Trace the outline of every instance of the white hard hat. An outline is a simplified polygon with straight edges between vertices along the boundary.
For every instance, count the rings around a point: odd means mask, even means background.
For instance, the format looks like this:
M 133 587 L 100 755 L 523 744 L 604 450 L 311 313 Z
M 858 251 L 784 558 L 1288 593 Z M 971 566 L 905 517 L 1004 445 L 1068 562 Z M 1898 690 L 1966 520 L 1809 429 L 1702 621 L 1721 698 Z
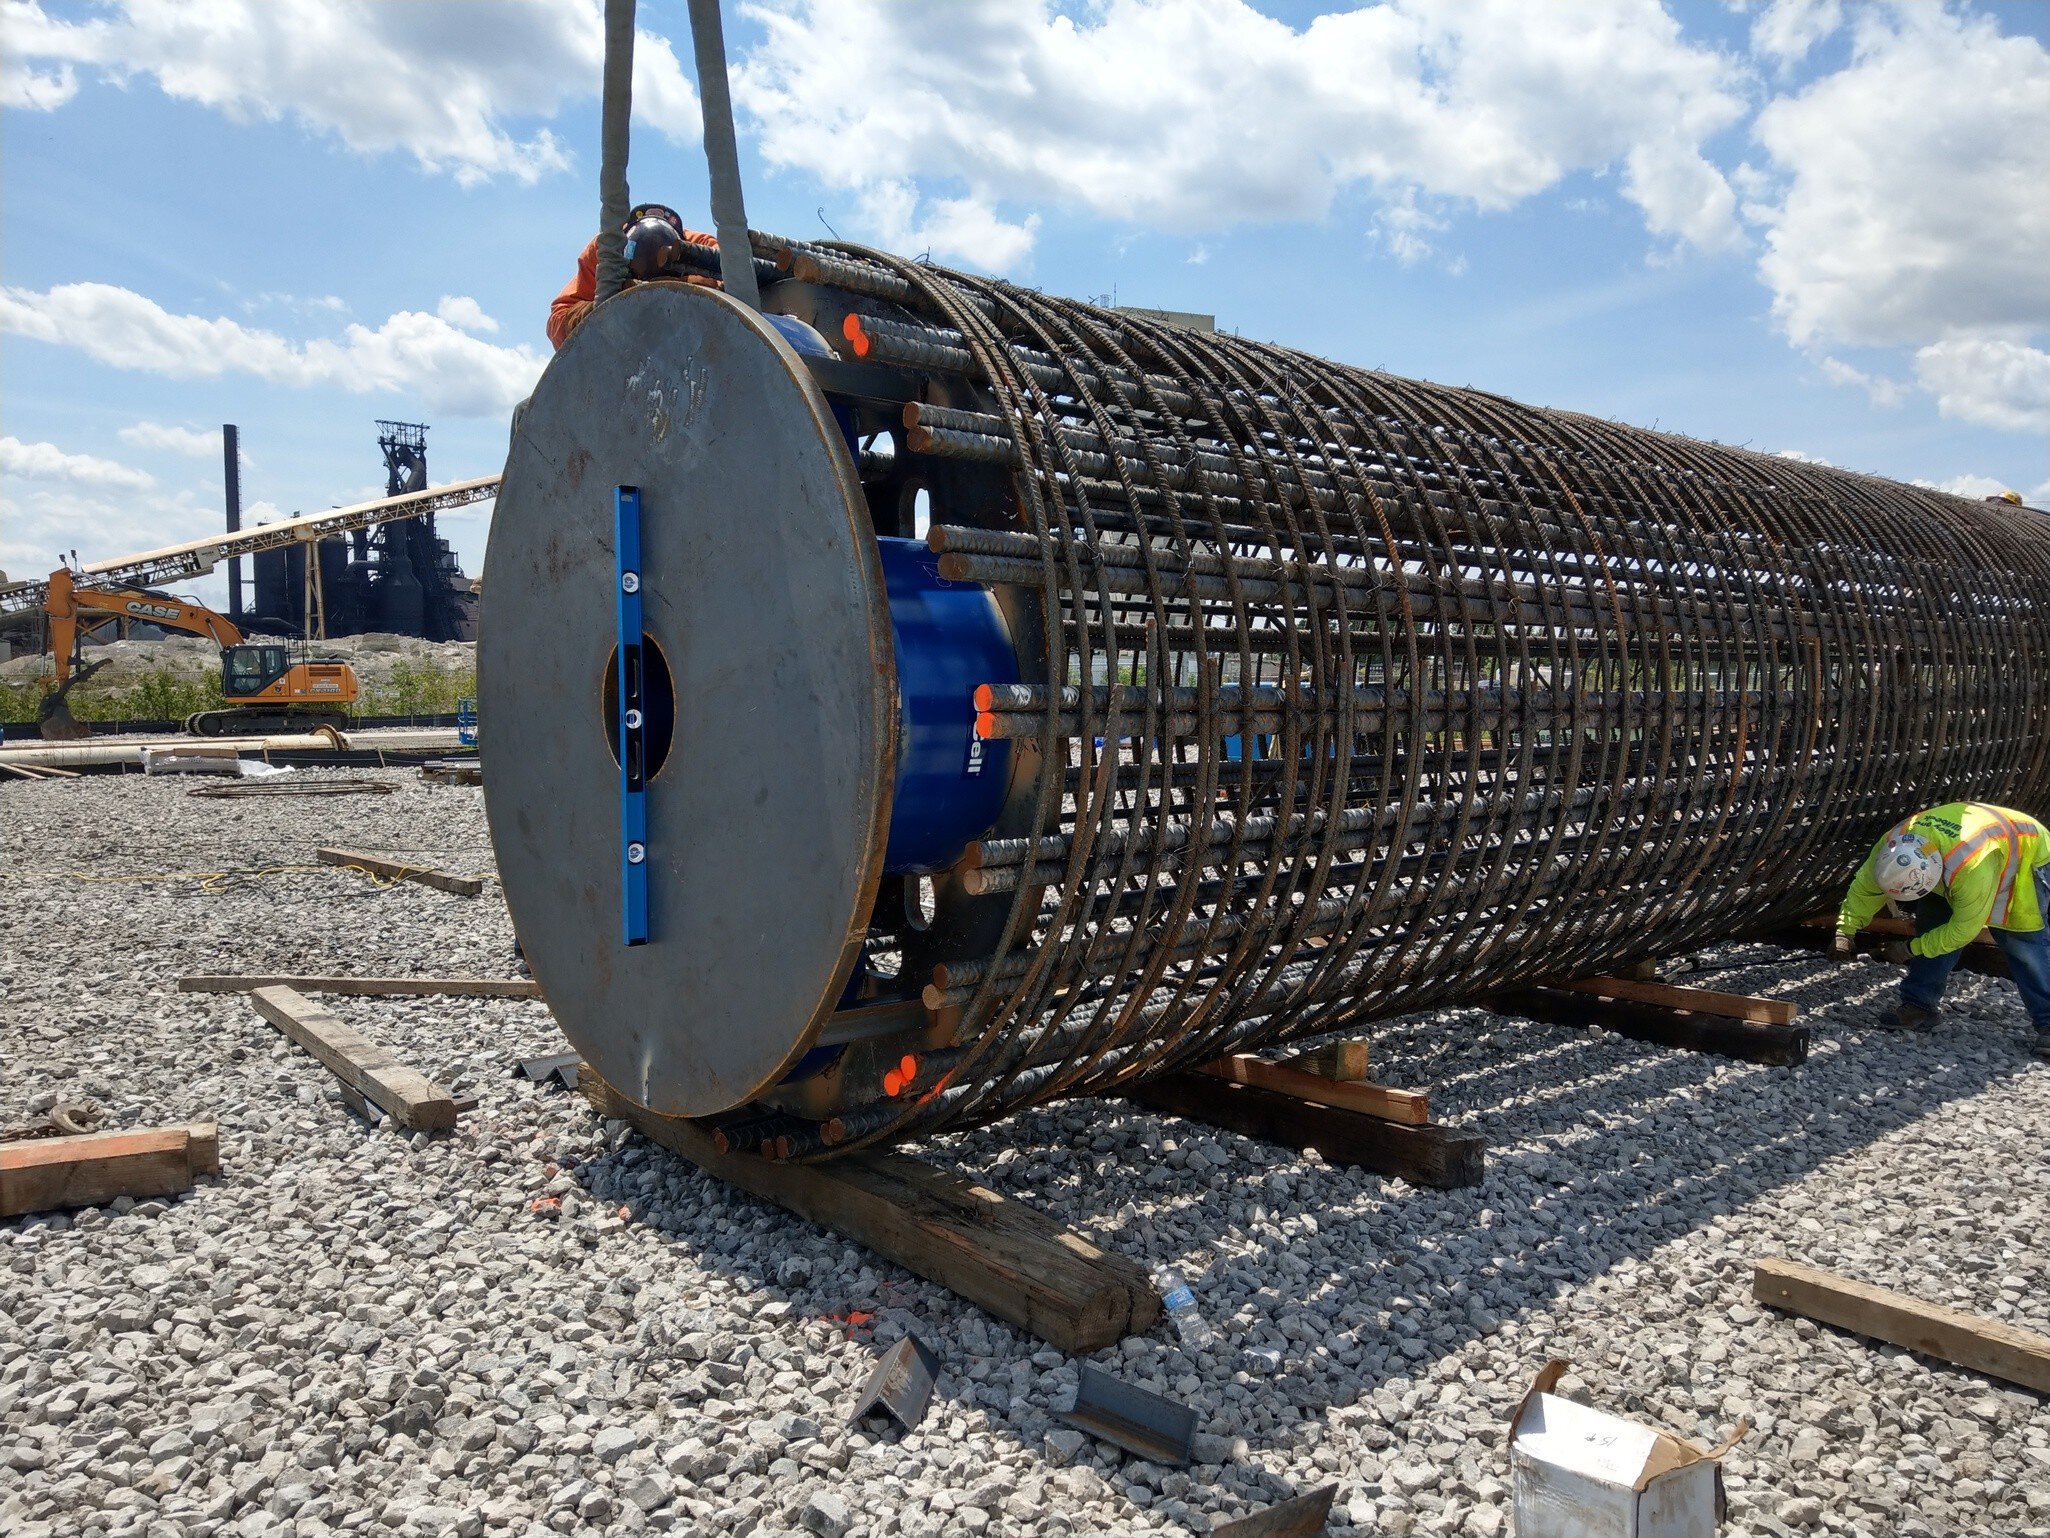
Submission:
M 1934 848 L 1917 834 L 1902 834 L 1891 838 L 1877 860 L 1874 875 L 1877 884 L 1888 896 L 1901 901 L 1914 901 L 1929 895 L 1940 883 L 1942 863 Z

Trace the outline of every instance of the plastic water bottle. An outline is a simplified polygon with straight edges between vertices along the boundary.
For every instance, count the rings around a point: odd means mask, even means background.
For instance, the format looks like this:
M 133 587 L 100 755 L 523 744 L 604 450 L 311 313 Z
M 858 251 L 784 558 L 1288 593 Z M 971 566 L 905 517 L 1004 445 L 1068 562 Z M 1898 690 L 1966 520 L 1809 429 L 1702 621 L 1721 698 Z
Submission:
M 1155 1278 L 1163 1303 L 1184 1345 L 1193 1350 L 1205 1349 L 1215 1344 L 1218 1338 L 1215 1331 L 1198 1309 L 1191 1288 L 1178 1269 L 1167 1267 L 1157 1271 Z

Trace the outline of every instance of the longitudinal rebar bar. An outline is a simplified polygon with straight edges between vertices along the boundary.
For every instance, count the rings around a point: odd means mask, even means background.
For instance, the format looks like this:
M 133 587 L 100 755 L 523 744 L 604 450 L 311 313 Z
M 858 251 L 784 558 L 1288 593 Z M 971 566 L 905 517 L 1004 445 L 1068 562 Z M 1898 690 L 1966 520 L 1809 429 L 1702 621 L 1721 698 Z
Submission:
M 1005 516 L 955 516 L 937 493 L 929 539 L 944 577 L 1016 590 L 1045 627 L 1020 647 L 1044 672 L 978 694 L 979 733 L 1026 750 L 1033 823 L 975 843 L 950 878 L 968 897 L 1009 903 L 996 941 L 909 980 L 935 1009 L 960 1009 L 955 1050 L 901 1099 L 841 1108 L 825 1153 L 998 1117 L 1037 1099 L 1092 1092 L 1218 1055 L 1542 979 L 1582 974 L 1793 921 L 1833 895 L 1876 835 L 1915 804 L 1968 796 L 2050 811 L 2050 518 L 1879 480 L 1340 365 L 1278 346 L 1192 331 L 849 247 L 808 247 L 793 258 L 796 277 L 842 293 L 859 357 L 938 382 L 903 413 L 908 461 L 1006 478 Z

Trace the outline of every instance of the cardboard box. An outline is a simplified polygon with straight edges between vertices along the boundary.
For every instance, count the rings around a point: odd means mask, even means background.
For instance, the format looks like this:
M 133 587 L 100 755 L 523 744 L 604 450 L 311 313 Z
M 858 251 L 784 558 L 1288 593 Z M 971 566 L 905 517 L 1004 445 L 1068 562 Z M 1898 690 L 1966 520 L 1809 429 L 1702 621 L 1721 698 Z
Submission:
M 1515 1538 L 1715 1538 L 1726 1511 L 1720 1460 L 1751 1428 L 1746 1418 L 1719 1447 L 1710 1449 L 1666 1431 L 1645 1427 L 1552 1393 L 1568 1364 L 1555 1358 L 1541 1371 L 1512 1419 L 1510 1440 Z

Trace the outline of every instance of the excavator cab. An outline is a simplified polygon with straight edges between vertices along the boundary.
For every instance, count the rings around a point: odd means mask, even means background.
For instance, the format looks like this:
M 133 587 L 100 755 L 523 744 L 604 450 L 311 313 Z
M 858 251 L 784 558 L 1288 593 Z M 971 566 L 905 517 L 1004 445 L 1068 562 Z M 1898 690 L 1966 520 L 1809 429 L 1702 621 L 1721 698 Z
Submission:
M 313 658 L 304 645 L 267 640 L 229 644 L 222 649 L 223 710 L 196 713 L 186 719 L 186 729 L 198 735 L 213 736 L 232 732 L 270 732 L 327 725 L 339 730 L 346 722 L 346 710 L 358 698 L 359 684 L 349 664 L 337 658 Z
M 226 647 L 222 653 L 224 699 L 230 702 L 247 700 L 260 695 L 263 690 L 283 676 L 292 664 L 288 649 L 280 644 L 249 643 Z

